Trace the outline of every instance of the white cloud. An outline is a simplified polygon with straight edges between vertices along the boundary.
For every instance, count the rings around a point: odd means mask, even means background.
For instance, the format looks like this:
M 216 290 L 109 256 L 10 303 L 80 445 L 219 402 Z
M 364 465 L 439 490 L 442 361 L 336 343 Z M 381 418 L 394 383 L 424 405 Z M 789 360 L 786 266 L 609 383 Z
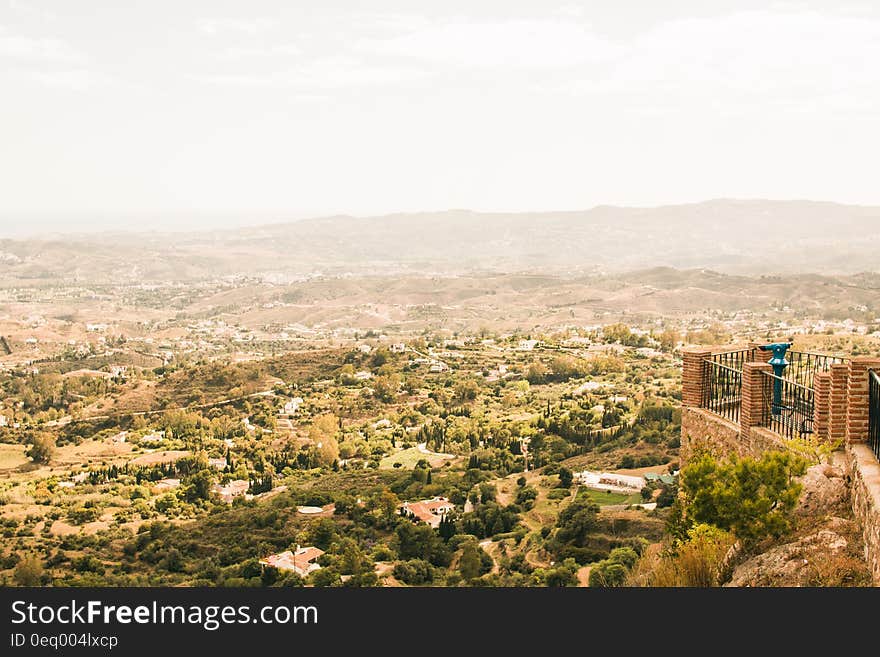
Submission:
M 36 83 L 43 86 L 79 92 L 86 91 L 109 84 L 111 81 L 109 77 L 99 72 L 85 69 L 72 69 L 70 70 L 40 71 L 17 71 L 12 73 L 13 77 L 28 82 Z
M 72 63 L 84 61 L 85 57 L 60 39 L 50 38 L 35 38 L 11 34 L 0 25 L 0 58 Z
M 223 74 L 200 76 L 199 80 L 212 84 L 257 87 L 297 88 L 304 91 L 315 90 L 319 91 L 410 82 L 423 78 L 427 75 L 422 71 L 413 67 L 372 65 L 347 57 L 338 56 L 318 59 L 301 65 L 293 69 L 278 71 L 270 73 L 242 74 Z
M 216 18 L 208 19 L 200 19 L 196 24 L 197 30 L 205 34 L 212 35 L 224 33 L 240 33 L 252 35 L 264 32 L 269 30 L 276 26 L 277 22 L 275 19 L 264 17 L 249 19 Z
M 588 62 L 608 61 L 619 53 L 619 47 L 610 40 L 593 32 L 585 25 L 557 20 L 525 21 L 524 20 L 497 22 L 452 22 L 429 26 L 402 35 L 384 39 L 361 39 L 356 45 L 361 52 L 405 57 L 428 61 L 434 64 L 486 69 L 537 70 L 576 66 Z
M 299 55 L 303 52 L 301 48 L 294 44 L 277 44 L 275 45 L 241 46 L 225 48 L 216 55 L 217 59 L 228 61 L 238 61 L 250 59 L 261 59 L 275 57 L 287 57 Z
M 9 0 L 8 4 L 10 9 L 14 12 L 20 15 L 34 17 L 46 21 L 53 21 L 57 19 L 57 14 L 42 7 L 36 6 L 31 2 L 19 0 Z
M 851 16 L 822 14 L 808 11 L 750 11 L 709 18 L 675 20 L 662 23 L 622 44 L 617 57 L 606 66 L 579 70 L 580 75 L 550 83 L 543 88 L 583 95 L 603 96 L 628 95 L 654 103 L 676 105 L 689 102 L 713 102 L 752 108 L 759 113 L 772 100 L 777 108 L 817 105 L 854 108 L 877 107 L 880 82 L 880 21 Z

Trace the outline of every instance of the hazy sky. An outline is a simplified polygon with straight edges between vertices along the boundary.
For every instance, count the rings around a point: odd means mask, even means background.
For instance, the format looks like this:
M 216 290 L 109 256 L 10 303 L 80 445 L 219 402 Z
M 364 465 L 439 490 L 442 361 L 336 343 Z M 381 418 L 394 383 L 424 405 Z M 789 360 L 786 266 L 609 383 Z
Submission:
M 598 204 L 650 205 L 725 197 L 801 198 L 880 205 L 876 163 L 880 139 L 880 2 L 627 1 L 479 0 L 416 1 L 164 0 L 0 0 L 0 236 L 47 229 L 215 226 L 336 213 L 365 214 L 456 208 L 484 210 L 583 209 Z

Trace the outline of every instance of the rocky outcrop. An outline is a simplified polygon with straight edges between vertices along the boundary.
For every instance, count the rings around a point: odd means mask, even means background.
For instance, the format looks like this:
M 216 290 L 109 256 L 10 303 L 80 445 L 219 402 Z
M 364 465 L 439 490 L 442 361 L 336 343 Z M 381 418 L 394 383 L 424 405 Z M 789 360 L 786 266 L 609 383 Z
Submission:
M 871 576 L 863 555 L 860 525 L 851 519 L 850 500 L 850 477 L 843 461 L 836 458 L 833 462 L 811 466 L 800 479 L 803 489 L 795 510 L 797 525 L 795 534 L 783 543 L 771 547 L 737 564 L 726 586 L 846 586 L 870 584 Z
M 774 547 L 745 561 L 736 567 L 727 586 L 816 586 L 827 585 L 827 578 L 834 576 L 856 580 L 863 580 L 866 574 L 864 565 L 852 552 L 858 549 L 858 526 L 852 520 L 831 516 L 821 527 L 801 537 Z
M 800 479 L 803 489 L 795 511 L 796 515 L 803 517 L 819 517 L 836 514 L 841 515 L 845 514 L 849 499 L 848 477 L 843 465 L 829 464 L 820 464 L 810 467 Z

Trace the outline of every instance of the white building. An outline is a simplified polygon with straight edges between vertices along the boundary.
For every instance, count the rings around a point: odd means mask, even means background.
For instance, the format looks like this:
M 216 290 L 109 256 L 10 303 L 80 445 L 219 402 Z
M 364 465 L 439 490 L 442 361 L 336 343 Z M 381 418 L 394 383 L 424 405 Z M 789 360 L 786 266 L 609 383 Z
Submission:
M 646 484 L 644 477 L 611 473 L 588 471 L 574 473 L 574 480 L 588 488 L 616 492 L 623 492 L 630 493 L 640 491 Z
M 516 350 L 523 351 L 531 351 L 538 345 L 539 341 L 531 339 L 532 340 L 520 340 Z

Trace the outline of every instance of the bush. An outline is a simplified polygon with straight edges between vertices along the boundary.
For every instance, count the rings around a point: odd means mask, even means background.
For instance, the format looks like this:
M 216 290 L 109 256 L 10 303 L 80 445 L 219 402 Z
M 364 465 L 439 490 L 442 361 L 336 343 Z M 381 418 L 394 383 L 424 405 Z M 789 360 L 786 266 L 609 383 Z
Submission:
M 577 574 L 578 566 L 574 559 L 569 558 L 549 569 L 543 572 L 543 576 L 544 582 L 547 587 L 576 587 L 578 584 Z
M 632 547 L 620 547 L 612 550 L 608 558 L 591 567 L 589 582 L 591 587 L 618 587 L 624 584 L 629 572 L 638 561 L 640 556 Z
M 392 573 L 395 578 L 409 585 L 419 585 L 432 582 L 434 578 L 434 568 L 427 561 L 420 559 L 414 559 L 404 562 L 400 562 L 395 565 Z
M 28 555 L 20 560 L 15 568 L 13 575 L 14 581 L 20 586 L 26 586 L 28 587 L 37 586 L 41 583 L 44 573 L 42 564 L 38 557 L 34 555 Z
M 791 528 L 791 516 L 802 487 L 793 478 L 804 473 L 806 465 L 804 458 L 785 452 L 767 452 L 758 459 L 733 457 L 727 462 L 720 462 L 708 454 L 703 454 L 691 461 L 680 473 L 679 486 L 683 494 L 682 513 L 683 520 L 679 528 L 679 535 L 697 523 L 709 524 L 724 530 L 731 531 L 744 542 L 755 542 L 770 536 L 779 537 Z
M 719 586 L 729 577 L 726 568 L 726 557 L 735 540 L 731 534 L 710 525 L 698 524 L 691 528 L 685 541 L 677 543 L 674 550 L 662 555 L 646 555 L 636 565 L 629 579 L 630 585 L 656 587 L 710 587 Z
M 536 489 L 529 486 L 518 489 L 515 500 L 515 504 L 520 505 L 525 510 L 531 509 L 538 494 Z

